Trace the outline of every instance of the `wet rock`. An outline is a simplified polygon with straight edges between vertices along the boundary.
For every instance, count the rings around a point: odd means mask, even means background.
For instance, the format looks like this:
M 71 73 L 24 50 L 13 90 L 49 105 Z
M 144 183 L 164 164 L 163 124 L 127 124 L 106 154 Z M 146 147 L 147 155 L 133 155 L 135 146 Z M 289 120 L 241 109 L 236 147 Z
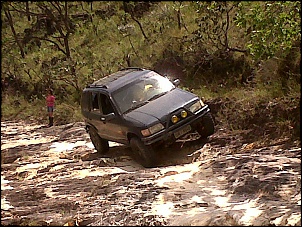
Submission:
M 166 147 L 158 151 L 159 167 L 145 169 L 133 160 L 131 150 L 126 146 L 110 143 L 109 153 L 102 157 L 95 151 L 82 122 L 46 128 L 39 125 L 28 125 L 15 122 L 2 122 L 1 129 L 2 162 L 1 169 L 1 225 L 57 225 L 98 226 L 102 225 L 191 226 L 266 226 L 270 225 L 281 226 L 301 226 L 301 148 L 294 144 L 286 146 L 279 141 L 272 145 L 263 146 L 254 141 L 246 141 L 240 133 L 229 132 L 225 129 L 220 130 L 207 140 L 201 140 L 193 134 L 179 141 L 171 147 Z

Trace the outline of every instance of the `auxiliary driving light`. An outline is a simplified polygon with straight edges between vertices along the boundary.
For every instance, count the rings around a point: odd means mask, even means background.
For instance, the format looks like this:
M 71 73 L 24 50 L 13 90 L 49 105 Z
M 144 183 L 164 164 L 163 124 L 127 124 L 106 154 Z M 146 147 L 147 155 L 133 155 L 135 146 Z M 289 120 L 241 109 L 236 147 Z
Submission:
M 176 124 L 174 123 L 178 122 L 179 118 L 175 115 L 174 114 L 171 118 L 172 123 Z
M 184 110 L 181 111 L 181 116 L 182 118 L 186 118 L 187 116 L 187 112 Z

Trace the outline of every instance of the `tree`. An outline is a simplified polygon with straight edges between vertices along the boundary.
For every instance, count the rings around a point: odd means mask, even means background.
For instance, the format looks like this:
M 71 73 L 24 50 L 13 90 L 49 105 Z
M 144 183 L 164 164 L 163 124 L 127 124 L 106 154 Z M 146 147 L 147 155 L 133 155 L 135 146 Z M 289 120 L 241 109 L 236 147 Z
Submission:
M 44 40 L 50 42 L 55 45 L 58 49 L 64 53 L 68 59 L 72 59 L 68 40 L 69 36 L 73 29 L 69 19 L 68 10 L 68 2 L 60 3 L 62 2 L 49 2 L 48 4 L 41 2 L 43 3 L 37 3 L 37 5 L 45 15 L 48 20 L 52 23 L 55 29 L 55 31 L 59 32 L 59 33 L 58 37 L 57 35 L 53 37 L 55 39 L 51 39 L 40 37 L 38 37 L 39 39 Z
M 123 6 L 125 13 L 129 14 L 132 20 L 134 20 L 138 25 L 142 34 L 145 39 L 145 40 L 149 41 L 149 40 L 145 32 L 142 24 L 139 20 L 139 16 L 141 16 L 142 15 L 137 15 L 138 13 L 135 7 L 138 6 L 143 5 L 145 4 L 141 2 L 135 3 L 137 2 L 123 2 Z M 149 6 L 148 2 L 147 1 L 147 6 Z
M 21 55 L 24 59 L 25 66 L 23 69 L 24 73 L 16 73 L 20 78 L 23 74 L 23 77 L 29 76 L 29 77 L 32 82 L 40 80 L 40 83 L 44 84 L 48 84 L 48 86 L 53 86 L 53 81 L 59 81 L 59 82 L 75 88 L 76 93 L 80 93 L 81 89 L 79 82 L 80 79 L 77 74 L 77 63 L 73 58 L 69 40 L 71 35 L 74 31 L 74 26 L 70 18 L 69 11 L 75 3 L 53 1 L 51 2 L 33 2 L 29 3 L 17 2 L 10 2 L 4 5 L 6 16 L 16 42 L 21 52 Z M 21 23 L 19 18 L 18 24 L 19 32 L 15 32 L 12 13 L 18 18 L 26 17 L 28 22 Z M 39 49 L 37 53 L 31 49 L 32 46 L 36 47 L 36 46 L 40 47 L 42 42 L 44 48 Z M 41 65 L 41 70 L 37 72 L 37 64 L 33 65 L 30 61 L 34 61 Z M 35 59 L 26 58 L 27 55 L 33 55 Z M 30 72 L 35 72 L 35 79 Z M 30 20 L 31 17 L 37 20 Z M 24 33 L 20 31 L 23 28 Z M 17 60 L 14 64 L 18 64 Z M 35 68 L 30 68 L 31 66 Z
M 294 43 L 301 40 L 301 3 L 298 1 L 267 1 L 263 2 L 259 1 L 257 2 L 243 1 L 238 4 L 238 10 L 234 20 L 237 26 L 245 29 L 245 35 L 249 38 L 246 47 L 249 51 L 256 61 L 268 59 L 274 56 L 278 52 L 285 57 L 292 47 Z
M 6 17 L 9 23 L 11 30 L 13 34 L 13 36 L 20 50 L 20 55 L 21 53 L 22 58 L 25 58 L 25 55 L 22 43 L 20 41 L 15 30 L 14 24 L 10 11 L 9 7 L 9 3 L 4 3 L 3 6 L 5 14 Z
M 220 53 L 222 52 L 226 53 L 230 51 L 246 52 L 245 48 L 239 47 L 235 47 L 230 38 L 230 31 L 235 28 L 232 20 L 231 20 L 235 10 L 237 9 L 238 2 L 219 2 L 213 1 L 211 2 L 193 2 L 197 15 L 196 21 L 198 29 L 194 31 L 195 37 L 195 41 L 203 46 L 211 46 L 213 50 L 208 50 L 211 54 L 217 51 Z

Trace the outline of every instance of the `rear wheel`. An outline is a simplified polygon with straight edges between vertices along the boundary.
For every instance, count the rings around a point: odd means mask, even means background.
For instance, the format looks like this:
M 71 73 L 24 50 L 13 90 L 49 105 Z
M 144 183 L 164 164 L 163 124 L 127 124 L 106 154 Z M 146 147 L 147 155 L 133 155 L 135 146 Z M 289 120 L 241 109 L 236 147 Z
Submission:
M 202 122 L 201 124 L 197 129 L 197 131 L 202 138 L 206 138 L 214 133 L 214 128 L 215 124 L 212 116 L 211 113 L 207 112 L 202 118 Z
M 155 153 L 152 147 L 150 146 L 145 145 L 141 140 L 136 137 L 132 137 L 134 138 L 131 138 L 130 143 L 131 149 L 133 150 L 135 157 L 144 167 L 149 168 L 154 167 L 156 166 Z
M 107 140 L 103 139 L 99 136 L 97 132 L 93 127 L 89 127 L 88 132 L 90 136 L 92 143 L 99 154 L 104 154 L 108 152 L 109 148 L 109 144 Z

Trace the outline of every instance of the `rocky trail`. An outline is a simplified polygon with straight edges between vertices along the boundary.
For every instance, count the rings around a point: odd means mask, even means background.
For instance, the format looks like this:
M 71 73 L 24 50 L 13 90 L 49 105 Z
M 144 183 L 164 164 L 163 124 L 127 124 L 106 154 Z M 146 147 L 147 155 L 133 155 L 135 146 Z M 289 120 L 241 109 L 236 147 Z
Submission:
M 95 151 L 88 135 L 84 129 L 84 123 L 80 122 L 47 128 L 40 124 L 6 121 L 1 123 L 1 225 L 60 226 L 142 225 L 151 226 L 229 226 L 233 225 L 252 226 L 301 226 L 301 147 L 295 143 L 289 144 L 278 141 L 265 146 L 255 141 L 249 141 L 243 138 L 244 132 L 231 132 L 217 128 L 216 133 L 205 141 L 193 134 L 179 141 L 171 147 L 158 151 L 159 165 L 155 168 L 145 168 L 133 160 L 130 148 L 116 143 L 110 143 L 110 150 L 107 156 L 101 157 Z

